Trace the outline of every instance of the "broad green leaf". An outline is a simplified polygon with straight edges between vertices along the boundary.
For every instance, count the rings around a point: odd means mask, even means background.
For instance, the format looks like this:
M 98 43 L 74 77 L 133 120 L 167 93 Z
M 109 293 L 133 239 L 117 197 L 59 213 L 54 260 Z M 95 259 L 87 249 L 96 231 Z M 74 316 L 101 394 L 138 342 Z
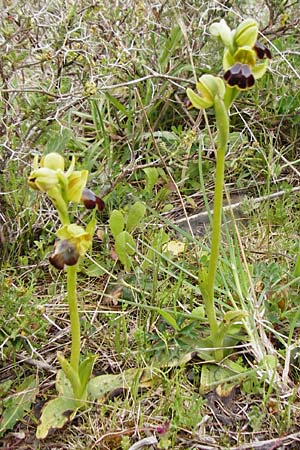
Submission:
M 113 210 L 110 216 L 109 222 L 110 230 L 115 240 L 119 234 L 124 230 L 124 217 L 122 213 L 118 210 Z
M 131 260 L 130 255 L 133 255 L 135 251 L 135 243 L 131 235 L 126 231 L 122 231 L 116 238 L 115 243 L 115 250 L 118 257 L 127 272 L 130 271 L 131 265 Z
M 146 178 L 145 191 L 150 194 L 151 194 L 159 176 L 157 168 L 153 167 L 149 167 L 142 170 L 144 171 Z
M 46 153 L 53 153 L 51 152 L 63 153 L 65 149 L 66 146 L 70 140 L 72 136 L 72 132 L 68 129 L 64 128 L 60 134 L 52 135 L 48 140 L 46 148 Z
M 13 383 L 13 381 L 11 380 L 7 380 L 3 382 L 0 385 L 0 398 L 1 398 L 8 392 L 10 388 Z
M 204 394 L 214 389 L 218 386 L 225 382 L 228 382 L 233 375 L 237 375 L 235 371 L 228 367 L 222 366 L 215 364 L 203 364 L 201 371 L 201 375 L 200 394 Z M 241 379 L 243 378 L 241 373 Z
M 146 209 L 144 203 L 140 202 L 136 202 L 130 207 L 127 218 L 126 225 L 126 230 L 129 234 L 136 226 L 138 226 L 140 222 L 145 215 Z
M 75 416 L 78 408 L 74 399 L 71 399 L 64 396 L 60 396 L 52 400 L 51 400 L 44 406 L 38 427 L 37 426 L 36 437 L 39 439 L 45 439 L 47 436 L 50 430 L 59 429 L 63 427 L 68 421 L 73 419 Z
M 167 311 L 166 310 L 158 309 L 159 314 L 172 326 L 174 330 L 178 331 L 180 330 L 180 326 L 178 325 L 174 316 L 175 315 L 173 315 Z
M 38 382 L 37 377 L 33 375 L 26 378 L 21 385 L 17 387 L 16 393 L 7 399 L 4 400 L 3 403 L 5 409 L 3 413 L 0 425 L 0 437 L 8 430 L 12 429 L 19 420 L 21 420 L 26 412 L 29 411 L 32 403 L 35 399 L 38 389 Z
M 190 315 L 192 319 L 199 320 L 203 320 L 205 317 L 205 310 L 204 305 L 199 305 L 201 306 L 196 307 L 191 311 Z
M 147 387 L 151 385 L 154 376 L 151 369 L 132 368 L 125 371 L 117 375 L 107 374 L 96 377 L 90 380 L 87 387 L 89 397 L 88 397 L 90 401 L 101 400 L 104 398 L 103 397 L 116 389 L 121 388 L 130 389 L 136 382 L 141 387 Z
M 73 398 L 73 389 L 71 384 L 67 377 L 62 369 L 57 370 L 56 378 L 56 382 L 55 386 L 59 396 L 64 396 L 69 398 Z

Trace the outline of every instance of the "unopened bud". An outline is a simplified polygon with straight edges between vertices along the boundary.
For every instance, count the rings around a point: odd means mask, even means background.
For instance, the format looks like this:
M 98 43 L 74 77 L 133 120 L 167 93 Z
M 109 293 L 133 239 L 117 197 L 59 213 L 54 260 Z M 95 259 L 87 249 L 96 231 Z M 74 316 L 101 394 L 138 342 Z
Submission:
M 234 43 L 237 47 L 241 47 L 248 46 L 252 48 L 257 40 L 258 32 L 258 26 L 257 22 L 253 19 L 249 18 L 251 19 L 247 19 L 240 24 L 236 30 L 234 37 Z
M 59 170 L 64 171 L 64 158 L 59 154 L 55 152 L 53 152 L 48 154 L 43 158 L 42 162 L 42 166 L 49 169 L 56 170 L 61 169 Z

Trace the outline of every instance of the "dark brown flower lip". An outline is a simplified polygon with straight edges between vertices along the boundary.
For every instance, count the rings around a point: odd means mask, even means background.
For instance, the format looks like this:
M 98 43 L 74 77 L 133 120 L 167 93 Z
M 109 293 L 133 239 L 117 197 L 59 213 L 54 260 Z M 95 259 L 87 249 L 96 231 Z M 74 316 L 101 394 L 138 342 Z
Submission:
M 259 41 L 256 41 L 256 42 L 253 48 L 255 51 L 259 59 L 264 59 L 266 56 L 268 59 L 272 59 L 272 55 L 270 50 L 263 44 Z
M 103 200 L 88 188 L 84 188 L 82 192 L 81 201 L 87 209 L 92 209 L 96 208 L 100 211 L 101 211 L 105 208 L 105 204 Z
M 230 68 L 225 72 L 224 77 L 225 81 L 227 82 L 229 86 L 233 87 L 237 86 L 240 90 L 248 89 L 254 86 L 255 82 L 255 79 L 248 64 L 236 63 Z
M 79 254 L 77 250 L 76 246 L 67 240 L 58 240 L 54 245 L 54 251 L 49 255 L 49 260 L 52 265 L 59 270 L 63 270 L 65 264 L 71 266 L 76 264 L 79 258 Z

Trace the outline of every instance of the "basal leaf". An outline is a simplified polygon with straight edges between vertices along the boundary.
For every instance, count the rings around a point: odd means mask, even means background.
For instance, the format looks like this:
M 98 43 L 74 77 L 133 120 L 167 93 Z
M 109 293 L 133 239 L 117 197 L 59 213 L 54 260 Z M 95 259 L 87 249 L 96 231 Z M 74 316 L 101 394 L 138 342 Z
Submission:
M 118 388 L 130 389 L 134 383 L 138 383 L 139 387 L 148 387 L 151 383 L 153 379 L 153 372 L 149 369 L 132 368 L 125 371 L 119 374 L 115 375 L 107 374 L 96 377 L 90 380 L 87 387 L 90 402 L 93 401 L 103 399 L 104 396 Z
M 172 326 L 174 330 L 178 331 L 180 330 L 180 326 L 178 325 L 174 316 L 175 315 L 173 315 L 167 311 L 162 309 L 158 309 L 159 314 L 168 322 L 168 324 Z
M 134 255 L 135 249 L 134 251 L 135 243 L 132 237 L 127 231 L 122 231 L 117 237 L 115 241 L 115 250 L 119 259 L 124 266 L 125 270 L 129 272 L 131 265 L 131 260 L 130 255 Z
M 29 411 L 32 403 L 35 399 L 37 393 L 38 387 L 38 382 L 37 377 L 33 375 L 26 378 L 21 385 L 17 388 L 16 393 L 9 398 L 3 401 L 4 407 L 5 408 L 1 419 L 0 426 L 0 437 L 8 430 L 12 429 L 19 420 L 21 420 L 26 412 Z
M 157 181 L 159 175 L 158 172 L 157 168 L 153 167 L 149 167 L 144 169 L 143 170 L 146 176 L 146 180 L 145 191 L 149 193 L 149 195 L 152 191 Z
M 68 421 L 73 419 L 76 413 L 78 408 L 77 408 L 75 400 L 61 396 L 60 396 L 52 400 L 51 400 L 44 406 L 38 427 L 37 426 L 36 437 L 39 439 L 45 439 L 47 436 L 50 430 L 59 429 L 63 427 Z
M 113 210 L 110 216 L 109 222 L 110 230 L 115 240 L 119 234 L 124 230 L 124 218 L 122 213 L 118 210 Z
M 135 202 L 130 208 L 128 214 L 126 225 L 126 229 L 129 234 L 135 227 L 139 225 L 140 222 L 145 215 L 146 209 L 144 203 L 140 202 Z

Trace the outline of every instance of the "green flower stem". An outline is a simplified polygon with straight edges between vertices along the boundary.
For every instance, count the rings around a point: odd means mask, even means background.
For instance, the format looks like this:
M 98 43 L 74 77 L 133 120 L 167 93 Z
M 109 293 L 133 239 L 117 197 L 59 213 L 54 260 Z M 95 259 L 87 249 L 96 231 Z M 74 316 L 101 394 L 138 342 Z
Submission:
M 79 370 L 80 350 L 80 340 L 81 342 L 80 333 L 80 325 L 78 309 L 77 298 L 76 286 L 77 280 L 77 264 L 75 265 L 67 267 L 67 293 L 69 309 L 71 326 L 71 335 L 72 339 L 71 348 L 71 357 L 70 362 L 73 369 L 77 374 Z
M 69 225 L 70 221 L 67 207 L 66 203 L 60 194 L 61 193 L 55 193 L 55 196 L 50 196 L 51 199 L 59 215 L 60 220 L 63 226 L 64 225 Z
M 218 332 L 218 323 L 216 317 L 216 313 L 214 301 L 214 288 L 221 236 L 222 212 L 223 197 L 224 175 L 225 156 L 229 133 L 229 119 L 227 110 L 222 99 L 215 97 L 215 113 L 218 132 L 218 139 L 216 161 L 215 185 L 212 233 L 212 238 L 211 251 L 207 277 L 205 301 L 206 311 L 210 327 L 212 339 L 216 347 L 222 346 L 223 340 Z M 223 355 L 223 350 L 216 350 L 216 359 L 222 359 Z

